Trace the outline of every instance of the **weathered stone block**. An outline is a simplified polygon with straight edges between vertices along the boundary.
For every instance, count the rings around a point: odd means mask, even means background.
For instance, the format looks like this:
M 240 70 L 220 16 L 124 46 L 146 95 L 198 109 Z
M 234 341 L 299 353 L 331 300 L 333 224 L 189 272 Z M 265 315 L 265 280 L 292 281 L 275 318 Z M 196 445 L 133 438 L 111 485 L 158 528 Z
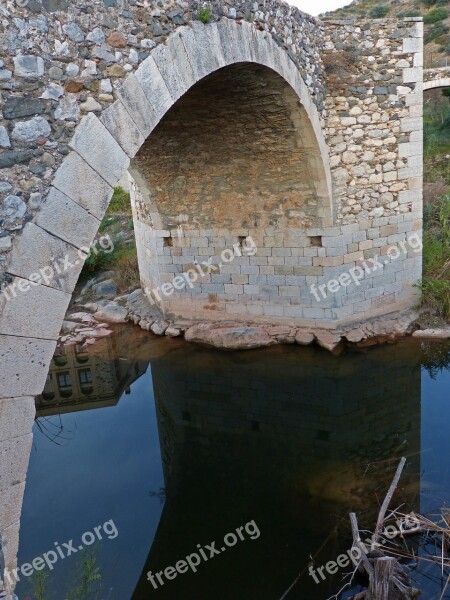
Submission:
M 26 396 L 34 396 L 40 394 L 44 387 L 48 370 L 56 345 L 56 341 L 45 339 L 28 338 L 15 335 L 0 335 L 0 362 L 2 367 L 0 371 L 0 398 L 10 398 Z
M 145 138 L 149 136 L 151 132 L 157 124 L 158 120 L 149 101 L 135 75 L 132 72 L 128 77 L 123 85 L 117 90 L 117 94 L 130 115 L 142 133 Z
M 411 118 L 407 117 L 400 120 L 401 126 L 401 130 L 404 132 L 419 131 L 423 128 L 423 121 L 421 117 L 415 117 Z
M 412 68 L 407 68 L 403 69 L 403 82 L 406 83 L 419 82 L 423 80 L 423 69 L 420 67 L 414 67 Z
M 112 186 L 114 187 L 128 168 L 130 160 L 126 154 L 115 139 L 106 128 L 94 114 L 92 113 L 83 118 L 81 122 L 76 129 L 74 136 L 69 145 L 74 150 L 95 170 Z
M 45 285 L 32 284 L 29 280 L 15 277 L 0 297 L 0 334 L 13 336 L 32 337 L 47 339 L 57 339 L 62 321 L 70 300 L 70 295 Z M 49 316 L 49 306 L 51 306 L 51 311 Z
M 18 398 L 6 398 L 0 399 L 0 440 L 5 441 L 12 438 L 30 434 L 34 423 L 35 415 L 35 403 L 33 397 L 20 397 Z
M 163 78 L 171 96 L 174 101 L 180 98 L 188 89 L 178 67 L 177 62 L 173 61 L 171 50 L 166 45 L 158 45 L 152 52 L 152 56 Z
M 212 23 L 205 25 L 198 21 L 193 21 L 191 25 L 196 42 L 195 57 L 197 61 L 201 58 L 201 62 L 206 69 L 207 73 L 211 73 L 223 67 L 227 64 L 223 55 L 221 41 L 216 23 Z M 190 40 L 189 36 L 183 40 Z
M 2 501 L 0 504 L 0 531 L 4 530 L 20 520 L 23 498 L 25 487 L 25 481 L 20 482 L 1 491 Z
M 32 434 L 30 434 L 10 439 L 4 441 L 0 441 L 0 491 L 5 490 L 16 484 L 23 482 L 26 475 L 32 443 Z
M 402 51 L 406 54 L 418 52 L 422 52 L 423 48 L 423 40 L 417 36 L 413 38 L 404 38 L 403 41 Z
M 83 208 L 67 196 L 55 188 L 51 188 L 50 192 L 43 204 L 36 220 L 36 224 L 43 229 L 62 239 L 78 248 L 87 248 L 91 245 L 100 224 L 99 220 L 92 216 Z
M 414 155 L 421 155 L 423 151 L 423 146 L 421 142 L 405 142 L 398 145 L 399 157 L 402 158 L 408 157 Z
M 185 29 L 181 32 L 181 38 L 191 65 L 194 75 L 195 80 L 198 81 L 202 79 L 211 73 L 209 60 L 205 53 L 200 51 L 193 29 L 189 27 Z M 211 53 L 211 48 L 206 52 Z
M 140 66 L 135 73 L 136 78 L 141 86 L 157 118 L 161 119 L 163 115 L 167 112 L 174 102 L 172 98 L 165 82 L 161 74 L 153 57 L 149 56 Z
M 177 63 L 179 67 L 179 71 L 187 90 L 196 83 L 194 72 L 182 40 L 182 34 L 186 27 L 180 27 L 170 36 L 167 42 L 167 45 L 171 53 L 173 63 Z
M 118 100 L 102 113 L 101 120 L 106 127 L 128 156 L 133 158 L 145 140 L 144 136 L 120 100 Z
M 9 136 L 7 129 L 3 126 L 0 126 L 0 147 L 3 148 L 7 148 L 11 147 L 11 144 Z
M 108 206 L 110 200 L 113 193 L 113 188 L 93 169 L 87 164 L 85 160 L 75 152 L 71 152 L 65 159 L 57 171 L 53 182 L 53 186 L 62 192 L 98 219 L 102 219 Z
M 8 267 L 8 272 L 18 277 L 25 279 L 32 277 L 37 281 L 45 280 L 43 284 L 67 293 L 71 293 L 75 286 L 82 268 L 84 261 L 80 256 L 78 250 L 71 245 L 49 233 L 33 223 L 28 223 L 17 240 Z

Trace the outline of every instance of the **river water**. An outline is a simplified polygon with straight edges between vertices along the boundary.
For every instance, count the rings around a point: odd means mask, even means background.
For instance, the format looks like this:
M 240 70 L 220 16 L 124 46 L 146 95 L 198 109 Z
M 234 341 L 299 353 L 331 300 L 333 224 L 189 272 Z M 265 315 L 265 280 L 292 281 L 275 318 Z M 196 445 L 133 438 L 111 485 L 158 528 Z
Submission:
M 208 350 L 176 340 L 156 339 L 134 328 L 125 327 L 85 351 L 72 346 L 54 359 L 44 394 L 36 399 L 37 417 L 21 522 L 19 566 L 68 543 L 74 550 L 64 550 L 45 580 L 43 600 L 71 598 L 78 587 L 79 600 L 216 599 L 278 600 L 297 578 L 286 599 L 326 600 L 339 590 L 346 568 L 318 583 L 307 572 L 312 558 L 316 569 L 351 548 L 348 511 L 357 511 L 361 526 L 371 529 L 400 456 L 407 456 L 408 464 L 393 504 L 424 513 L 443 507 L 450 499 L 450 394 L 449 345 L 420 343 L 410 340 L 388 346 L 346 351 L 338 357 L 316 347 L 281 346 L 262 350 L 228 353 Z M 442 583 L 438 570 L 421 566 L 412 573 L 426 600 L 440 598 Z M 195 553 L 200 563 L 171 579 L 162 575 L 162 585 L 154 575 Z M 18 598 L 40 598 L 36 591 L 39 580 L 34 576 L 17 583 Z M 99 579 L 85 594 L 80 587 L 88 558 Z M 96 528 L 103 540 L 90 545 Z M 154 585 L 146 577 L 152 571 Z

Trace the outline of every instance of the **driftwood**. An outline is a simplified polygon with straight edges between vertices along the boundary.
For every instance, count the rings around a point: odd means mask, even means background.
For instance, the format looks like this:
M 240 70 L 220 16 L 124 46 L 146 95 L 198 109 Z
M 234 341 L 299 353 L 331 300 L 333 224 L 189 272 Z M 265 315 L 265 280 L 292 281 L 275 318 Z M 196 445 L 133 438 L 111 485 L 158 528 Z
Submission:
M 402 473 L 404 467 L 406 463 L 406 458 L 402 457 L 396 471 L 396 473 L 380 509 L 375 530 L 374 539 L 376 544 L 379 540 L 381 531 L 383 527 L 386 514 L 388 508 L 396 489 Z
M 380 509 L 373 538 L 369 547 L 365 546 L 360 537 L 356 514 L 351 512 L 350 518 L 353 540 L 353 547 L 362 552 L 358 568 L 368 579 L 368 586 L 366 590 L 355 595 L 349 600 L 413 600 L 419 596 L 420 592 L 411 586 L 410 577 L 397 558 L 386 556 L 379 542 L 383 533 L 383 529 L 387 511 L 401 476 L 406 461 L 403 457 L 399 464 L 392 482 Z

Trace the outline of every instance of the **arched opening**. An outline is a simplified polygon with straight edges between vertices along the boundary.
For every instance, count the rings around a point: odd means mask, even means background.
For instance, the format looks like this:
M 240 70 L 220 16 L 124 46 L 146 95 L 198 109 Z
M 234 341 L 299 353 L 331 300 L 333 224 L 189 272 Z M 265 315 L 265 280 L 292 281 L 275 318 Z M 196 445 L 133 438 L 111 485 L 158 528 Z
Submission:
M 449 225 L 450 205 L 450 80 L 442 78 L 424 83 L 424 156 L 423 160 L 424 178 L 423 196 L 424 208 L 424 238 L 422 296 L 426 306 L 435 319 L 446 321 L 450 318 L 450 275 L 448 267 L 450 259 L 450 230 Z
M 304 249 L 317 244 L 307 236 L 307 229 L 321 227 L 331 210 L 325 173 L 320 150 L 313 128 L 296 92 L 281 76 L 267 67 L 251 63 L 240 63 L 220 69 L 198 82 L 169 110 L 141 148 L 132 163 L 130 172 L 134 181 L 134 217 L 142 282 L 147 294 L 170 316 L 214 315 L 214 319 L 231 314 L 278 317 L 293 316 L 292 306 L 300 302 L 301 290 L 311 269 L 311 253 L 307 265 L 304 261 Z M 195 280 L 195 285 L 172 285 L 175 277 L 183 276 L 197 264 L 210 259 L 218 267 Z M 222 251 L 232 251 L 227 260 L 221 260 Z

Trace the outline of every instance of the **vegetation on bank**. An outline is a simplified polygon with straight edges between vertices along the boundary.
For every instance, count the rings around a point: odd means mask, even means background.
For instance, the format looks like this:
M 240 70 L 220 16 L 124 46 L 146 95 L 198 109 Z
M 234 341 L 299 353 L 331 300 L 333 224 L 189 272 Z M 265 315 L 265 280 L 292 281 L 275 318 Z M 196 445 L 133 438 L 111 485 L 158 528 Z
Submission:
M 134 289 L 139 285 L 139 272 L 130 199 L 130 195 L 120 187 L 116 187 L 108 209 L 99 227 L 99 235 L 108 235 L 115 246 L 111 252 L 104 252 L 92 253 L 86 260 L 80 278 L 82 282 L 92 278 L 105 271 L 112 271 L 114 275 L 114 281 L 117 285 L 118 293 L 125 293 L 129 290 Z
M 426 95 L 424 109 L 424 231 L 423 278 L 421 283 L 422 305 L 430 308 L 432 312 L 446 319 L 450 319 L 450 88 L 442 90 L 435 90 Z
M 93 549 L 83 549 L 80 553 L 76 566 L 73 580 L 66 594 L 67 600 L 112 600 L 111 589 L 105 594 L 99 562 L 99 552 L 102 547 L 99 546 Z M 50 591 L 51 576 L 45 571 L 36 571 L 30 581 L 32 594 L 32 598 L 39 600 L 48 600 L 53 596 Z
M 445 66 L 447 61 L 450 66 L 450 21 L 449 0 L 357 0 L 334 11 L 326 13 L 322 16 L 334 18 L 368 18 L 372 19 L 389 18 L 400 19 L 410 17 L 423 17 L 425 28 L 424 34 L 425 48 L 425 66 Z

